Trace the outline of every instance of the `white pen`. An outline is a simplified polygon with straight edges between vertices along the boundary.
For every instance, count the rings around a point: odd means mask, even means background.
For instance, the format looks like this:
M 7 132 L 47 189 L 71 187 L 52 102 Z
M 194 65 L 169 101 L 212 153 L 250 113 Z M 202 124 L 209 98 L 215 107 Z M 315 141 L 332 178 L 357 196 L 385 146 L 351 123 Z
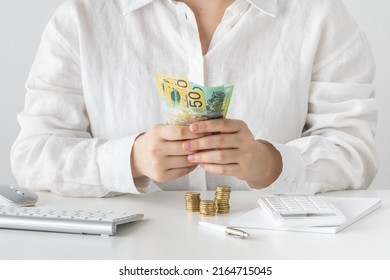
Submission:
M 227 227 L 223 226 L 208 222 L 203 221 L 199 221 L 198 224 L 207 228 L 220 232 L 224 233 L 230 236 L 238 237 L 243 239 L 249 237 L 249 235 L 248 233 L 238 229 L 230 227 Z

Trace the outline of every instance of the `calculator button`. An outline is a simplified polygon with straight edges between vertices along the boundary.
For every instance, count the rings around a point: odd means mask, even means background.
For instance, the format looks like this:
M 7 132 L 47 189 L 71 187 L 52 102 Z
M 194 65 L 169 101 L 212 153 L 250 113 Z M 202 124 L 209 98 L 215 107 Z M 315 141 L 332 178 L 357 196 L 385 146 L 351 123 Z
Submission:
M 261 197 L 257 200 L 264 210 L 274 218 L 276 223 L 285 225 L 296 226 L 311 226 L 338 225 L 345 221 L 344 215 L 331 204 L 327 200 L 325 197 L 317 196 L 278 196 L 276 197 Z

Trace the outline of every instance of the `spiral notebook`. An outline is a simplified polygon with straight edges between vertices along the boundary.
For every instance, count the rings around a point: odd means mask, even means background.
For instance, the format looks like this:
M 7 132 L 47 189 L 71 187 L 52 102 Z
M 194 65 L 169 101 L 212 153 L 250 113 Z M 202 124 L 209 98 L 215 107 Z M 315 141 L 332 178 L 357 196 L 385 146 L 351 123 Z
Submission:
M 337 233 L 366 216 L 377 209 L 381 207 L 381 199 L 377 198 L 362 198 L 340 197 L 327 197 L 329 201 L 335 205 L 344 215 L 346 218 L 346 222 L 339 226 L 324 226 L 302 227 L 288 227 L 279 225 L 274 222 L 273 218 L 268 215 L 261 207 L 256 208 L 251 211 L 244 214 L 233 220 L 229 225 L 233 227 L 274 230 L 291 231 L 306 232 L 321 233 Z

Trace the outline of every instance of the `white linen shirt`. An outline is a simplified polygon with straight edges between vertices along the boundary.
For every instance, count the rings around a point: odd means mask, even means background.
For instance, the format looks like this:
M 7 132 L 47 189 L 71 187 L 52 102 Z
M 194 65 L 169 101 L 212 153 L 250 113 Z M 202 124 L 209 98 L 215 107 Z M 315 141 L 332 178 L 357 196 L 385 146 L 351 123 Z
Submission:
M 122 193 L 148 193 L 158 190 L 213 190 L 219 184 L 228 184 L 233 190 L 250 189 L 246 183 L 235 178 L 207 173 L 199 167 L 188 175 L 162 185 L 147 178 L 132 179 L 130 158 L 133 144 L 137 136 L 165 120 L 153 76 L 158 73 L 187 77 L 198 84 L 235 86 L 227 118 L 244 120 L 256 139 L 268 140 L 279 150 L 283 161 L 283 170 L 278 179 L 269 187 L 274 193 L 293 194 L 310 194 L 332 190 L 368 188 L 376 173 L 376 159 L 373 139 L 376 127 L 376 110 L 372 83 L 374 67 L 371 53 L 364 37 L 340 0 L 238 0 L 227 9 L 213 37 L 207 53 L 203 55 L 194 13 L 184 3 L 167 0 L 74 0 L 65 2 L 52 17 L 43 34 L 40 47 L 26 83 L 27 92 L 24 111 L 17 116 L 21 129 L 11 151 L 12 170 L 20 185 L 37 190 L 49 190 L 63 195 L 76 196 L 104 196 Z

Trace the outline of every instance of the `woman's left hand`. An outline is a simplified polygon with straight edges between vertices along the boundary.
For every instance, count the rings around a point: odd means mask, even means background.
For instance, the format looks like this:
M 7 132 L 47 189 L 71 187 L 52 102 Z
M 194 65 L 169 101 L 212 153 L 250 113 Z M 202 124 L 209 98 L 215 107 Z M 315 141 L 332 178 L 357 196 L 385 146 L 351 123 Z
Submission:
M 270 143 L 260 140 L 256 140 L 246 124 L 246 123 L 240 120 L 228 119 L 217 119 L 193 123 L 189 126 L 192 133 L 206 134 L 207 136 L 183 142 L 182 147 L 185 152 L 194 152 L 186 157 L 189 161 L 198 164 L 207 171 L 213 173 L 221 175 L 234 176 L 239 179 L 244 180 L 253 188 L 263 188 L 268 186 L 274 182 L 280 174 L 282 169 L 282 160 L 279 152 Z

